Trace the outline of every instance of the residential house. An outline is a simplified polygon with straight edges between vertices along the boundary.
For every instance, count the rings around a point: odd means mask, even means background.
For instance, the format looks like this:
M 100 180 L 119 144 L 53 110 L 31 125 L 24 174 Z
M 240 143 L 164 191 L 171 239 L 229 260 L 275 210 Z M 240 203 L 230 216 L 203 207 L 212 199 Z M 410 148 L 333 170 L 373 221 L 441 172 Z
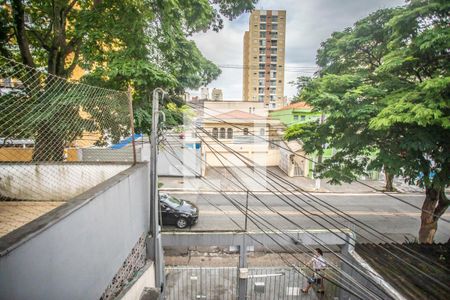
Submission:
M 272 166 L 278 166 L 279 162 L 279 150 L 267 141 L 273 139 L 274 135 L 270 133 L 272 127 L 279 122 L 268 119 L 268 111 L 262 102 L 238 101 L 205 101 L 203 108 L 203 117 L 196 121 L 201 122 L 202 130 L 197 129 L 197 133 L 202 140 L 201 152 L 205 160 L 202 170 L 204 175 L 207 165 L 215 167 L 232 166 L 234 165 L 243 166 L 247 165 L 233 154 L 225 148 L 229 147 L 250 160 L 255 162 L 256 165 L 265 167 Z M 216 157 L 218 151 L 223 157 L 219 155 L 220 160 Z M 222 142 L 226 147 L 221 145 Z
M 315 121 L 320 119 L 321 113 L 319 112 L 313 111 L 313 108 L 305 102 L 297 102 L 286 106 L 280 109 L 270 112 L 270 116 L 271 118 L 280 120 L 287 127 L 295 124 L 308 122 Z

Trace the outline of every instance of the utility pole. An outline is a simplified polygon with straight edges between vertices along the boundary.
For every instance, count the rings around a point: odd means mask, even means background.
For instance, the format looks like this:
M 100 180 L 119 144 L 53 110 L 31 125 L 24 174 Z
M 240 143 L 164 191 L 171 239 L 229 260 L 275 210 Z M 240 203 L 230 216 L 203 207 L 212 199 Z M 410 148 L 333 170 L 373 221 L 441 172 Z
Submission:
M 321 153 L 318 157 L 316 165 L 314 168 L 314 174 L 316 178 L 315 179 L 315 190 L 320 190 L 321 184 L 321 179 L 317 177 L 316 171 L 315 170 L 317 167 L 318 164 L 320 166 L 322 163 L 322 155 Z M 324 114 L 322 111 L 321 116 L 319 122 L 319 124 L 323 124 L 324 120 Z M 324 144 L 323 146 L 322 144 L 322 150 L 323 148 Z
M 152 100 L 152 126 L 150 144 L 151 148 L 150 157 L 150 228 L 153 241 L 150 246 L 150 258 L 153 259 L 155 266 L 155 279 L 156 287 L 159 288 L 162 295 L 161 299 L 163 299 L 164 285 L 164 268 L 163 255 L 159 222 L 159 214 L 160 208 L 158 188 L 157 163 L 158 145 L 158 136 L 159 110 L 159 94 L 165 95 L 165 91 L 160 88 L 153 89 Z
M 246 208 L 245 221 L 244 227 L 245 231 L 243 233 L 243 240 L 241 245 L 239 248 L 240 252 L 239 259 L 239 287 L 238 292 L 239 290 L 238 300 L 245 300 L 247 297 L 247 282 L 248 278 L 247 257 L 247 248 L 246 244 L 247 226 L 248 226 L 247 222 L 248 206 L 249 192 L 247 189 L 246 198 L 246 205 L 245 203 Z

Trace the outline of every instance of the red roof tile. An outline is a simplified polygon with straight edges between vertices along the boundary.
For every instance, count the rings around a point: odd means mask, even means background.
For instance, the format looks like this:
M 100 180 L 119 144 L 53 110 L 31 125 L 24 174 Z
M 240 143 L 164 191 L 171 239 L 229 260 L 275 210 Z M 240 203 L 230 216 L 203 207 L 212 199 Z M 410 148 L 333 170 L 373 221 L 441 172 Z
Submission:
M 312 107 L 305 102 L 296 102 L 275 111 L 279 111 L 293 109 L 312 109 Z

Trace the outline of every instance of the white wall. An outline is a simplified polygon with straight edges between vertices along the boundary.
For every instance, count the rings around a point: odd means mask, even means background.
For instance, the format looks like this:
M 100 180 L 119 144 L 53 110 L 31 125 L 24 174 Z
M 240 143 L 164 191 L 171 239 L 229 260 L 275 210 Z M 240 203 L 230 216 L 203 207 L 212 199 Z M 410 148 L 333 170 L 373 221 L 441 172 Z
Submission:
M 130 167 L 131 164 L 117 163 L 101 164 L 103 163 L 57 163 L 53 164 L 23 163 L 9 163 L 0 165 L 0 195 L 6 197 L 22 200 L 67 200 L 81 193 L 114 176 L 120 172 Z
M 204 117 L 206 118 L 220 114 L 229 112 L 233 110 L 239 110 L 244 112 L 249 113 L 249 108 L 251 108 L 252 113 L 264 117 L 268 117 L 268 109 L 264 107 L 264 103 L 260 102 L 238 101 L 204 101 Z M 255 108 L 255 110 L 252 109 Z
M 149 231 L 149 169 L 147 164 L 141 163 L 130 168 L 77 197 L 72 199 L 64 205 L 16 230 L 14 236 L 0 243 L 0 298 L 5 300 L 38 299 L 54 300 L 99 299 L 140 238 Z

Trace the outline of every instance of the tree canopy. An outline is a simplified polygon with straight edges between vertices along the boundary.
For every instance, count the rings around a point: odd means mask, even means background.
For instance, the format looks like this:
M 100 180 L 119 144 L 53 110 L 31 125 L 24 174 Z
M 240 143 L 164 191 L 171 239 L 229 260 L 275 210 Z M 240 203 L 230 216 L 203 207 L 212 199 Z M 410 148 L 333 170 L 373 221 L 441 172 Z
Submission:
M 187 0 L 183 1 L 175 0 L 166 1 L 156 0 L 59 0 L 49 1 L 5 0 L 0 7 L 0 53 L 4 56 L 22 62 L 30 67 L 45 68 L 48 73 L 69 79 L 77 68 L 84 70 L 81 81 L 92 85 L 126 91 L 128 86 L 132 87 L 135 111 L 136 126 L 138 131 L 148 131 L 151 123 L 149 93 L 156 87 L 162 87 L 170 93 L 165 99 L 164 106 L 168 103 L 177 103 L 179 109 L 166 109 L 172 114 L 171 121 L 180 120 L 181 116 L 175 116 L 183 111 L 180 103 L 174 99 L 183 93 L 185 88 L 197 88 L 210 82 L 219 76 L 222 71 L 202 54 L 190 37 L 195 32 L 210 30 L 220 30 L 223 26 L 223 18 L 233 19 L 242 13 L 253 9 L 257 0 Z
M 335 33 L 322 44 L 317 54 L 317 63 L 321 68 L 317 78 L 312 79 L 302 90 L 299 97 L 327 116 L 323 124 L 313 123 L 292 126 L 285 134 L 288 139 L 301 138 L 307 152 L 323 152 L 323 144 L 336 149 L 335 154 L 318 167 L 321 176 L 329 178 L 334 182 L 351 181 L 371 169 L 387 171 L 388 177 L 400 175 L 408 182 L 426 188 L 427 194 L 422 213 L 422 224 L 419 239 L 425 242 L 432 241 L 439 217 L 444 213 L 449 204 L 444 189 L 450 185 L 450 81 L 449 70 L 450 26 L 449 22 L 450 2 L 441 0 L 414 0 L 399 8 L 380 10 L 355 23 L 353 27 Z

